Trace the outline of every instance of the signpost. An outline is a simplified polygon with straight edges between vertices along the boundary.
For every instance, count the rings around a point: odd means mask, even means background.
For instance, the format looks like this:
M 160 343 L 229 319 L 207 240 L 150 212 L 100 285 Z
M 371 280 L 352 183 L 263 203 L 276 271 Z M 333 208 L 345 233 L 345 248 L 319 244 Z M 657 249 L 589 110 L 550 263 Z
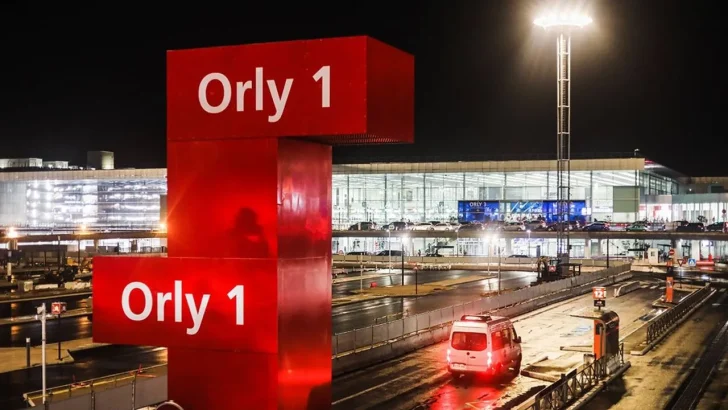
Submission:
M 62 359 L 61 350 L 61 343 L 62 345 L 61 336 L 61 317 L 62 313 L 66 312 L 66 308 L 67 306 L 66 302 L 52 302 L 51 307 L 51 314 L 57 316 L 58 342 L 57 340 L 58 346 L 58 359 L 59 363 Z
M 331 144 L 413 143 L 414 109 L 414 61 L 412 56 L 365 36 L 172 51 L 167 53 L 168 258 L 98 257 L 94 260 L 94 342 L 168 346 L 168 397 L 181 407 L 194 409 L 235 408 L 274 409 L 323 409 L 331 407 Z
M 37 307 L 37 313 L 36 317 L 41 321 L 41 345 L 42 353 L 41 351 L 42 379 L 42 401 L 45 405 L 46 401 L 46 312 L 46 307 L 45 303 L 44 303 Z
M 592 287 L 592 292 L 594 305 L 598 310 L 606 306 L 606 302 L 607 292 L 605 287 Z

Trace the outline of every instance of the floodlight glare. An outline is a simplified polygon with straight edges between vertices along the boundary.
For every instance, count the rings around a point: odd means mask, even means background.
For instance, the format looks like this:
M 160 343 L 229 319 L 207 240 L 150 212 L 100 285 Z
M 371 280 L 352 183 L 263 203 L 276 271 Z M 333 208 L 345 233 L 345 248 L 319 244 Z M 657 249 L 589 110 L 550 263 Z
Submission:
M 544 28 L 559 27 L 575 27 L 580 28 L 592 23 L 592 19 L 589 16 L 575 12 L 568 13 L 564 12 L 560 13 L 552 13 L 546 14 L 535 19 L 533 23 Z

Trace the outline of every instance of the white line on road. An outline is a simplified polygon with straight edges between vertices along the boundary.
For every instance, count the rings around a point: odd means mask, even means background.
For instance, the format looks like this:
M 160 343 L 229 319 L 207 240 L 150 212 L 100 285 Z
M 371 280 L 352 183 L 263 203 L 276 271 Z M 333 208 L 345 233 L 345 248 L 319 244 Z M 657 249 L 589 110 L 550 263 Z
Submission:
M 332 407 L 333 406 L 357 397 L 380 388 L 390 384 L 400 379 L 413 376 L 411 373 L 409 374 L 403 375 L 380 384 L 361 391 L 347 397 L 338 400 L 332 403 Z M 447 373 L 447 369 L 423 381 L 425 383 L 443 376 Z

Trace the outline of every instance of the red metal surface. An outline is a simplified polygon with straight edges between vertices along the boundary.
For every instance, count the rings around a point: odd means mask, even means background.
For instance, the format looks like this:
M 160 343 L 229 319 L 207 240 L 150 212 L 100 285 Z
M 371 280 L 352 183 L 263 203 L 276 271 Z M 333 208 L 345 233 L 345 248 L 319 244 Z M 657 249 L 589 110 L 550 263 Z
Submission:
M 365 37 L 346 37 L 321 40 L 294 41 L 173 51 L 167 53 L 168 140 L 228 139 L 266 137 L 303 137 L 331 144 L 413 142 L 414 88 L 414 60 L 412 56 L 375 40 Z M 329 67 L 329 93 L 328 106 L 323 106 L 324 78 L 314 79 L 314 75 L 325 66 Z M 203 80 L 211 73 L 218 73 L 224 77 L 219 76 L 200 86 Z M 220 112 L 210 113 L 202 108 L 202 101 Z M 282 109 L 276 110 L 273 95 L 278 96 Z M 290 87 L 284 105 L 285 85 L 289 79 Z M 228 93 L 223 84 L 229 84 Z
M 187 410 L 226 408 L 257 409 L 325 409 L 331 406 L 331 147 L 316 142 L 335 143 L 408 142 L 413 140 L 413 57 L 365 37 L 344 38 L 177 51 L 168 53 L 168 215 L 167 220 L 169 259 L 99 258 L 95 271 L 95 340 L 117 343 L 169 345 L 169 397 Z M 181 280 L 199 303 L 202 293 L 210 294 L 209 311 L 194 336 L 187 333 L 191 316 L 178 322 L 156 322 L 156 313 L 133 322 L 121 310 L 121 292 L 130 281 L 145 282 L 152 292 L 168 292 L 175 280 Z M 229 105 L 218 113 L 211 113 L 223 98 L 223 88 L 216 79 L 199 94 L 199 82 L 209 73 L 221 73 L 232 82 L 231 93 L 252 80 L 239 112 L 237 98 L 231 94 Z M 267 80 L 275 80 L 277 94 L 289 77 L 292 81 L 283 114 L 276 117 L 270 91 L 273 87 L 264 89 L 261 111 L 256 109 L 255 84 L 268 86 Z M 226 292 L 239 284 L 245 285 L 245 325 L 234 324 L 235 310 Z M 323 84 L 312 77 L 322 65 L 330 65 L 330 104 L 322 101 Z M 140 290 L 130 297 L 129 310 L 136 315 L 143 309 Z M 255 81 L 256 67 L 263 67 L 263 82 Z M 166 306 L 165 318 L 175 313 Z M 206 112 L 199 101 L 206 100 Z
M 101 257 L 95 260 L 94 313 L 97 319 L 94 323 L 94 341 L 124 344 L 235 350 L 275 353 L 277 336 L 276 316 L 277 302 L 269 295 L 275 295 L 277 290 L 276 276 L 270 274 L 276 271 L 276 259 L 222 259 L 200 258 Z M 119 301 L 125 287 L 134 282 L 142 283 L 148 289 L 151 299 L 146 301 L 143 291 L 137 288 L 128 294 L 128 307 L 132 314 L 140 315 L 149 309 L 146 319 L 134 321 L 125 313 Z M 239 285 L 243 285 L 243 325 L 237 324 L 238 299 L 227 295 Z M 160 294 L 167 294 L 167 302 L 159 303 Z M 179 282 L 178 293 L 174 283 Z M 202 303 L 206 294 L 208 303 Z M 178 323 L 175 310 L 179 311 Z M 199 318 L 195 323 L 193 316 Z

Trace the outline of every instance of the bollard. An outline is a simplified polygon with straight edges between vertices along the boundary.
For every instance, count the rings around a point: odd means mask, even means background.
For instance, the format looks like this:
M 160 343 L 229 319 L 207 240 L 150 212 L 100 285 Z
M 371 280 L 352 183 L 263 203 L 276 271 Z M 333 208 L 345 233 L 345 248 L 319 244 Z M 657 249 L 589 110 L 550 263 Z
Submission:
M 30 338 L 26 338 L 26 367 L 28 367 L 28 369 L 31 365 L 31 361 L 30 342 Z

